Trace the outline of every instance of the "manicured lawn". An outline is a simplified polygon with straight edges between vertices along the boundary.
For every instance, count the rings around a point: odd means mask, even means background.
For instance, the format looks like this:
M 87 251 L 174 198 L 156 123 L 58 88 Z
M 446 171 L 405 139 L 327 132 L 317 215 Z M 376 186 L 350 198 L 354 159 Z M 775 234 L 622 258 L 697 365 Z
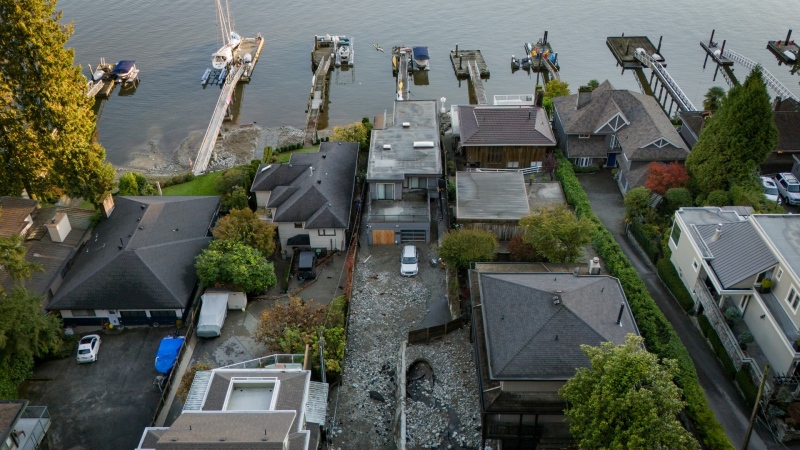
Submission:
M 193 196 L 218 195 L 214 188 L 214 181 L 221 175 L 222 171 L 217 171 L 196 177 L 193 181 L 163 188 L 163 195 L 168 196 Z
M 304 148 L 283 153 L 277 154 L 279 163 L 288 163 L 292 153 L 313 153 L 319 151 L 319 145 L 316 146 L 313 146 L 308 148 Z

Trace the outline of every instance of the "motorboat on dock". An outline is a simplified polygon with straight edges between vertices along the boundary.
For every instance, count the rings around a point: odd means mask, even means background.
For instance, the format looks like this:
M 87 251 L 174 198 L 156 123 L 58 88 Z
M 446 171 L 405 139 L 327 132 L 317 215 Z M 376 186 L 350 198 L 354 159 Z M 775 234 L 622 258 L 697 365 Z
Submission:
M 351 39 L 345 36 L 335 36 L 336 51 L 335 58 L 335 68 L 344 65 L 352 67 L 354 64 L 354 51 Z
M 413 60 L 417 70 L 429 70 L 429 57 L 428 48 L 424 46 L 416 46 L 412 48 Z
M 112 76 L 114 76 L 116 80 L 124 83 L 129 82 L 135 81 L 138 77 L 139 70 L 135 67 L 135 60 L 120 60 L 116 65 L 112 71 Z

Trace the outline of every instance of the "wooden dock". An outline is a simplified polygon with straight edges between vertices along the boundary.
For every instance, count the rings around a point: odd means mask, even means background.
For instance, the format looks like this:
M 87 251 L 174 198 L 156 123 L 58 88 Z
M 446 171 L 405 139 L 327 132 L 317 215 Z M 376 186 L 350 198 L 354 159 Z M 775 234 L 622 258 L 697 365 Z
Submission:
M 396 96 L 397 100 L 409 100 L 410 82 L 409 75 L 412 55 L 411 54 L 411 49 L 409 48 L 405 52 L 405 48 L 399 52 L 397 57 L 396 84 Z
M 480 77 L 481 78 L 490 78 L 490 72 L 480 50 L 459 50 L 457 46 L 455 50 L 450 52 L 450 58 L 455 74 L 458 79 L 465 79 L 470 78 L 469 64 L 467 63 L 471 60 L 475 61 Z
M 110 64 L 106 63 L 104 57 L 93 71 L 91 65 L 88 66 L 90 72 L 86 95 L 90 98 L 95 97 L 108 98 L 115 87 L 115 80 L 112 72 L 114 68 L 114 64 Z M 99 71 L 104 74 L 99 79 L 94 80 L 94 74 Z
M 617 62 L 624 69 L 633 69 L 647 67 L 635 57 L 635 52 L 637 48 L 642 48 L 649 55 L 660 54 L 660 47 L 661 39 L 660 37 L 658 47 L 654 46 L 647 36 L 623 36 L 615 37 L 608 37 L 606 42 Z M 661 65 L 666 68 L 666 63 L 662 58 Z
M 252 74 L 263 50 L 264 40 L 260 33 L 259 33 L 256 38 L 244 38 L 234 53 L 234 61 L 244 59 L 245 55 L 250 54 L 251 56 L 251 62 L 245 65 L 244 73 L 242 74 L 241 81 L 245 82 L 249 82 Z
M 800 48 L 791 38 L 792 30 L 790 29 L 787 34 L 786 38 L 784 40 L 772 41 L 768 41 L 767 49 L 770 50 L 781 63 L 789 65 L 796 65 L 800 59 Z
M 482 80 L 481 80 L 479 68 L 477 62 L 473 58 L 468 61 L 468 67 L 470 75 L 470 81 L 473 87 L 476 99 L 477 105 L 487 105 L 487 100 L 486 95 Z
M 721 66 L 731 66 L 735 63 L 727 57 L 723 56 L 725 47 L 725 42 L 724 39 L 721 46 L 716 42 L 713 41 L 715 30 L 712 30 L 710 38 L 708 42 L 700 42 L 700 45 L 706 53 L 706 57 L 703 66 L 704 70 L 709 56 L 717 64 Z
M 329 87 L 330 69 L 333 59 L 333 54 L 329 53 L 327 55 L 323 55 L 312 78 L 312 84 L 308 102 L 307 115 L 307 122 L 305 132 L 304 145 L 313 145 L 318 139 L 318 124 L 321 114 L 324 112 L 325 102 Z

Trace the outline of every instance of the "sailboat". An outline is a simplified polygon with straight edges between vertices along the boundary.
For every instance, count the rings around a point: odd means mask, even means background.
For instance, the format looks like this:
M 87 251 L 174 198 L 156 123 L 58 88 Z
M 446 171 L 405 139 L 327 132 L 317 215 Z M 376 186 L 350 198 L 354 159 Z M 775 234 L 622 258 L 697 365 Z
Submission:
M 223 40 L 223 44 L 221 48 L 212 54 L 212 64 L 213 68 L 219 70 L 228 66 L 233 60 L 233 51 L 238 47 L 241 42 L 241 37 L 238 33 L 234 32 L 229 9 L 228 0 L 225 0 L 225 8 L 222 7 L 221 0 L 216 0 L 218 18 L 221 28 Z

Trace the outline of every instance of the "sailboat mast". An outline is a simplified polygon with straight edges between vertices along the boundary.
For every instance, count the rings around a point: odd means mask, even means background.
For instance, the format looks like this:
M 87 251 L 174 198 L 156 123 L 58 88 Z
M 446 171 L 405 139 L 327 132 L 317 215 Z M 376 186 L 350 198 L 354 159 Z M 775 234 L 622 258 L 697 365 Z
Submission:
M 220 0 L 216 0 L 217 12 L 219 19 L 221 27 L 222 37 L 222 43 L 223 45 L 227 44 L 230 34 L 229 26 L 227 22 L 225 12 L 222 7 Z
M 226 20 L 228 24 L 228 31 L 229 37 L 232 32 L 233 32 L 235 28 L 231 13 L 230 12 L 229 4 L 228 0 L 224 0 L 226 1 L 226 8 L 227 12 L 226 16 Z

